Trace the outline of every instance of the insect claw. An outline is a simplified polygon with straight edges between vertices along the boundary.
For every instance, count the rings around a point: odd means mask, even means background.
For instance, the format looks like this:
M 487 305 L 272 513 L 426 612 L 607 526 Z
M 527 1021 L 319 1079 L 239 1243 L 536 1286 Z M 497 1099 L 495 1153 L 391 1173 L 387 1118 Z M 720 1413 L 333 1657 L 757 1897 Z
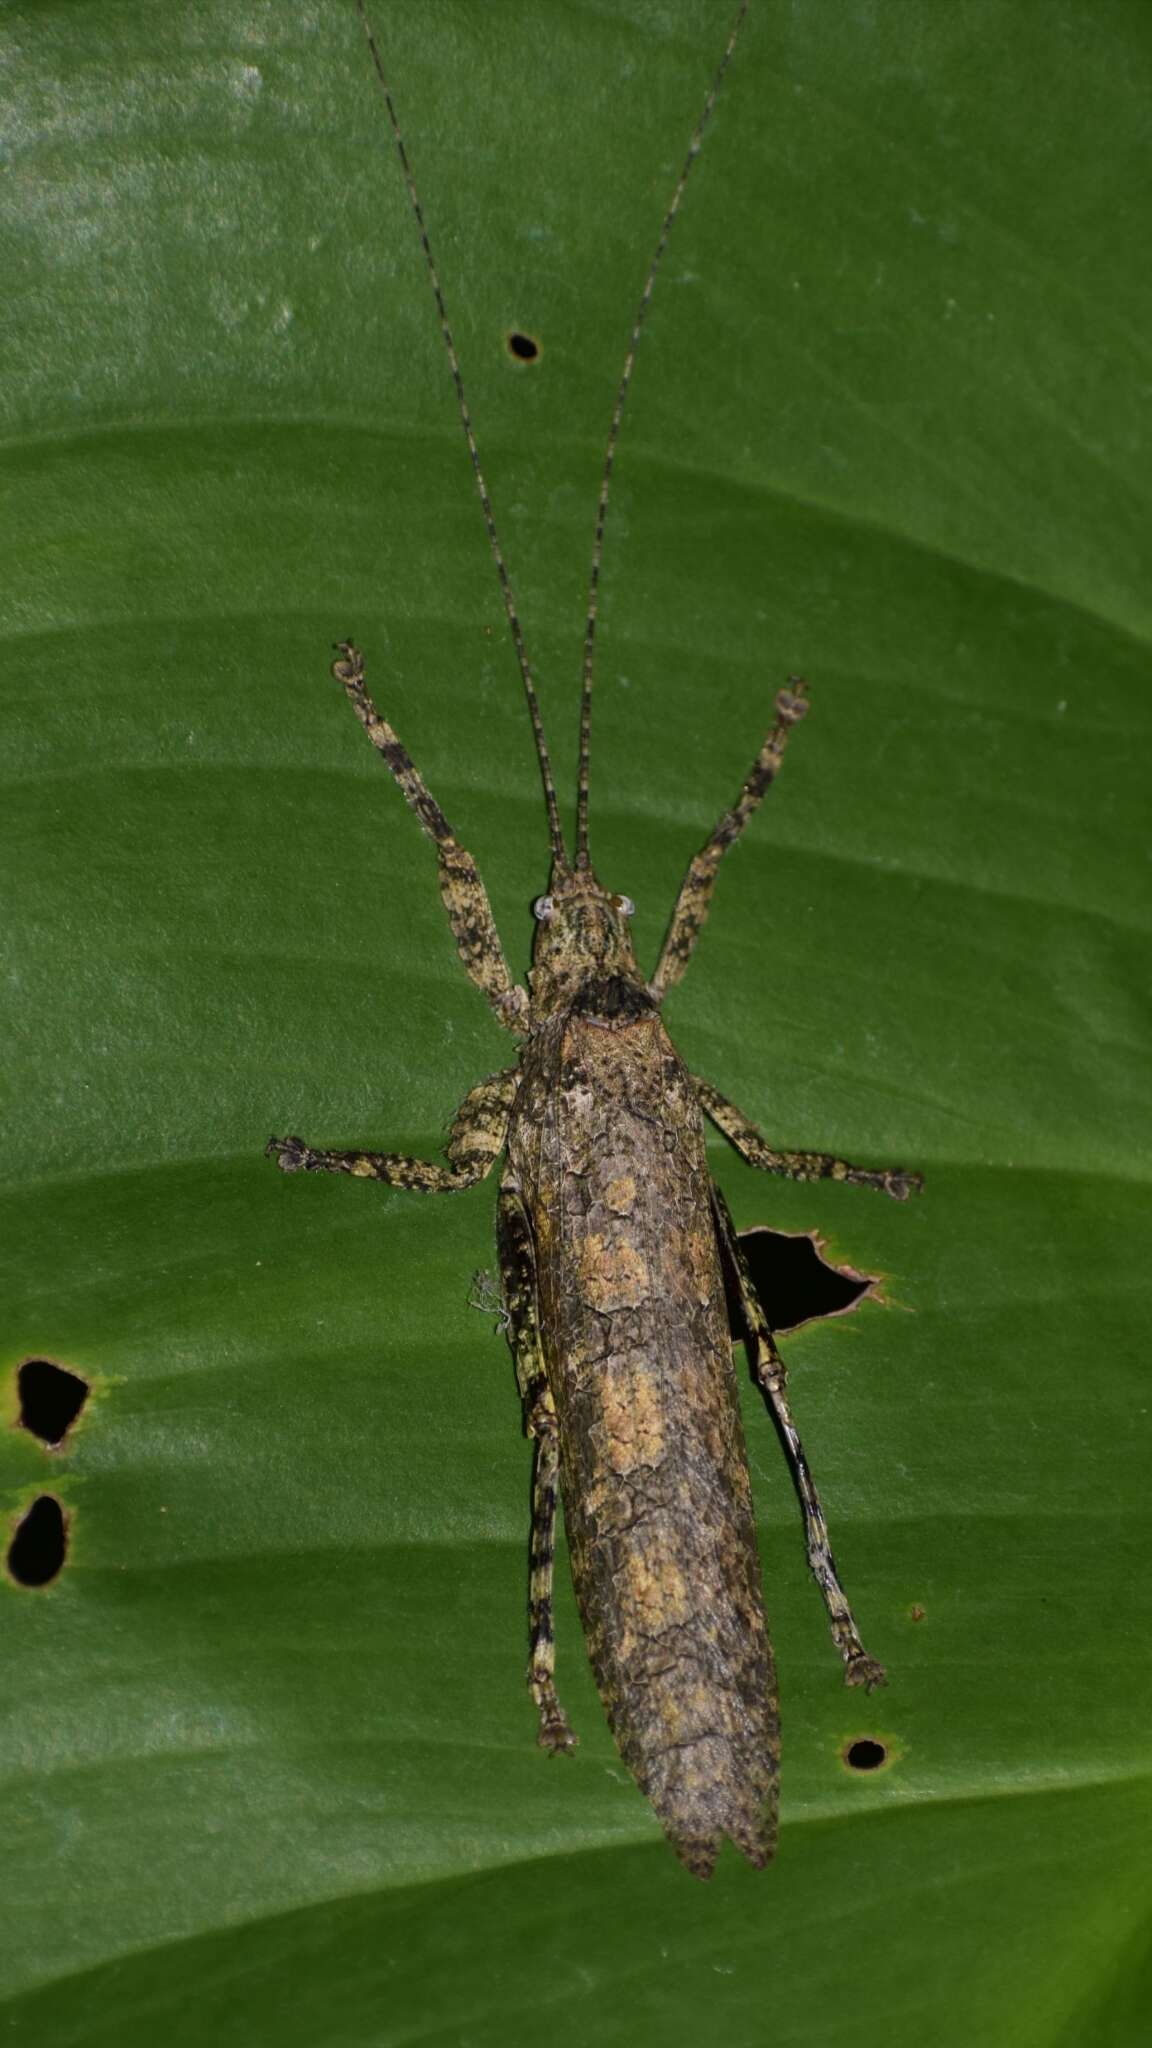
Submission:
M 845 1683 L 850 1686 L 863 1686 L 868 1693 L 876 1687 L 888 1683 L 885 1668 L 861 1650 L 847 1661 L 845 1672 Z
M 270 1138 L 265 1148 L 265 1156 L 275 1158 L 280 1170 L 286 1173 L 296 1172 L 306 1167 L 308 1149 L 303 1140 L 295 1135 L 280 1139 L 274 1137 Z
M 796 723 L 805 716 L 809 707 L 807 681 L 801 677 L 793 676 L 788 679 L 788 685 L 777 694 L 775 707 L 778 718 L 789 724 Z
M 577 1745 L 578 1741 L 561 1708 L 541 1721 L 537 1739 L 539 1747 L 554 1755 L 571 1752 Z
M 353 642 L 348 640 L 334 644 L 334 651 L 345 658 L 331 664 L 331 675 L 346 688 L 362 684 L 364 667 L 362 654 Z

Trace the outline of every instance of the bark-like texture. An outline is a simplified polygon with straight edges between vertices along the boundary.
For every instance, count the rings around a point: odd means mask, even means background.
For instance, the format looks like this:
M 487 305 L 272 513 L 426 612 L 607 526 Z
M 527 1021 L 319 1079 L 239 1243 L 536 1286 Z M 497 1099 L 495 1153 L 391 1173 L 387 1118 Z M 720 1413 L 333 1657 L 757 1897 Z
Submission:
M 533 1221 L 545 1363 L 559 1423 L 562 1493 L 575 1585 L 595 1675 L 621 1752 L 688 1868 L 705 1877 L 726 1834 L 756 1866 L 772 1855 L 779 1752 L 778 1711 L 700 1111 L 692 1082 L 650 1002 L 633 981 L 610 977 L 536 1029 L 522 1051 L 522 1079 L 508 1136 L 509 1166 Z

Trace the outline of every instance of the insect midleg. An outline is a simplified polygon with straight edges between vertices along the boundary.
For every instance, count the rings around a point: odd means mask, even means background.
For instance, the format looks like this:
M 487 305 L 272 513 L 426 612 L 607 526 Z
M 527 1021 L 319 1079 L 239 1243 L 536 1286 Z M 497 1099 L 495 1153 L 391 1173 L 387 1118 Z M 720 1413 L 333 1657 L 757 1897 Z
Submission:
M 539 1714 L 539 1746 L 554 1752 L 572 1748 L 576 1740 L 556 1691 L 553 1604 L 555 1526 L 559 1468 L 558 1423 L 548 1384 L 540 1339 L 535 1257 L 529 1221 L 517 1192 L 506 1184 L 501 1191 L 498 1204 L 497 1237 L 503 1297 L 509 1320 L 508 1334 L 523 1404 L 526 1430 L 534 1440 L 529 1606 L 529 1686 Z
M 380 1152 L 313 1149 L 298 1137 L 270 1138 L 265 1152 L 286 1172 L 326 1171 L 379 1180 L 396 1187 L 429 1192 L 460 1190 L 474 1185 L 487 1175 L 504 1145 L 509 1113 L 519 1080 L 519 1068 L 511 1068 L 484 1080 L 468 1093 L 453 1120 L 445 1153 L 451 1163 L 447 1168 L 420 1159 Z
M 528 1013 L 527 991 L 514 984 L 496 927 L 489 900 L 473 857 L 458 843 L 444 815 L 393 729 L 379 714 L 366 688 L 362 654 L 350 641 L 340 644 L 341 659 L 333 664 L 333 675 L 341 682 L 371 742 L 381 754 L 426 833 L 437 844 L 441 893 L 462 961 L 471 979 L 481 988 L 502 1024 L 514 1031 L 524 1028 Z
M 790 678 L 788 687 L 778 692 L 775 706 L 777 716 L 746 779 L 736 804 L 720 818 L 709 841 L 691 862 L 679 892 L 652 984 L 653 992 L 659 997 L 682 976 L 708 915 L 718 867 L 725 851 L 735 842 L 778 773 L 790 730 L 808 711 L 807 685 L 801 678 Z
M 757 1380 L 770 1406 L 783 1439 L 803 1513 L 809 1566 L 820 1588 L 827 1611 L 834 1642 L 844 1661 L 846 1683 L 871 1688 L 886 1681 L 883 1667 L 865 1651 L 837 1571 L 824 1514 L 786 1395 L 786 1367 L 776 1347 L 754 1286 L 725 1198 L 713 1183 L 713 1207 L 722 1246 L 735 1272 Z
M 858 1167 L 829 1154 L 801 1152 L 779 1152 L 770 1147 L 757 1126 L 710 1084 L 694 1074 L 693 1082 L 705 1113 L 726 1136 L 748 1164 L 773 1175 L 804 1182 L 826 1179 L 876 1189 L 900 1201 L 923 1189 L 923 1176 L 900 1169 L 875 1170 Z

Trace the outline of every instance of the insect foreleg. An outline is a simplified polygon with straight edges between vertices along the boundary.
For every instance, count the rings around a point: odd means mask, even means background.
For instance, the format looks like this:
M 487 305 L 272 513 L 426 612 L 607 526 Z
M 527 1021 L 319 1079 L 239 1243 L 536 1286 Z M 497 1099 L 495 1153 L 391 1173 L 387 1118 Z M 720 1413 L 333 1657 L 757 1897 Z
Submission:
M 448 1168 L 419 1159 L 387 1153 L 355 1150 L 345 1151 L 314 1149 L 297 1137 L 271 1138 L 265 1150 L 285 1172 L 329 1171 L 383 1181 L 392 1186 L 421 1191 L 453 1191 L 473 1186 L 487 1175 L 504 1145 L 509 1114 L 519 1080 L 518 1067 L 487 1078 L 470 1091 L 454 1117 L 445 1151 L 450 1163 Z
M 845 1663 L 845 1683 L 871 1688 L 886 1681 L 883 1667 L 865 1652 L 850 1607 L 839 1578 L 820 1501 L 786 1395 L 786 1367 L 778 1352 L 750 1275 L 733 1222 L 722 1193 L 713 1184 L 712 1199 L 721 1246 L 737 1278 L 743 1317 L 753 1358 L 755 1376 L 771 1408 L 784 1443 L 803 1512 L 809 1565 L 823 1596 L 834 1641 Z
M 707 845 L 694 857 L 680 890 L 651 987 L 658 998 L 682 976 L 708 915 L 718 867 L 725 851 L 735 842 L 779 771 L 790 730 L 807 712 L 807 685 L 799 678 L 790 678 L 789 686 L 778 693 L 776 700 L 776 721 L 766 738 L 735 805 L 721 817 Z
M 900 1201 L 923 1189 L 923 1176 L 900 1169 L 874 1170 L 854 1166 L 829 1154 L 800 1152 L 782 1152 L 771 1149 L 756 1125 L 701 1077 L 691 1077 L 705 1113 L 727 1137 L 747 1163 L 768 1173 L 803 1182 L 827 1179 L 879 1190 Z
M 530 1658 L 528 1672 L 529 1686 L 539 1713 L 539 1746 L 554 1752 L 571 1749 L 576 1740 L 556 1691 L 553 1601 L 555 1527 L 559 1466 L 558 1424 L 554 1404 L 548 1386 L 540 1340 L 535 1257 L 529 1222 L 516 1190 L 505 1186 L 499 1197 L 497 1234 L 503 1296 L 508 1318 L 508 1334 L 524 1408 L 525 1428 L 534 1442 L 529 1607 Z
M 407 801 L 438 850 L 440 889 L 462 962 L 471 979 L 481 988 L 501 1023 L 514 1032 L 526 1027 L 529 1002 L 526 990 L 514 984 L 498 934 L 487 894 L 472 856 L 457 841 L 447 821 L 394 730 L 377 711 L 365 685 L 362 653 L 350 642 L 340 643 L 341 659 L 333 664 L 333 675 L 341 682 L 370 740 L 384 758 Z

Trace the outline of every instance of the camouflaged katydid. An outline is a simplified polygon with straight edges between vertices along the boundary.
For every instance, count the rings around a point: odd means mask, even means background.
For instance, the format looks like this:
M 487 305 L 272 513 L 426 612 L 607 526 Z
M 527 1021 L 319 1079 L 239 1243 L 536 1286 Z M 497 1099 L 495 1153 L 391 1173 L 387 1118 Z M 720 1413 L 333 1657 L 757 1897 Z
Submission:
M 629 899 L 602 886 L 589 862 L 588 825 L 591 690 L 601 556 L 611 472 L 636 350 L 660 260 L 749 4 L 741 4 L 690 144 L 645 280 L 611 420 L 597 510 L 584 648 L 575 856 L 566 850 L 534 681 L 489 500 L 442 291 L 404 141 L 364 0 L 357 0 L 423 249 L 534 733 L 551 837 L 551 883 L 535 904 L 536 934 L 528 989 L 513 983 L 481 878 L 395 733 L 369 697 L 360 650 L 343 641 L 333 672 L 438 852 L 441 893 L 464 967 L 520 1044 L 518 1062 L 474 1087 L 455 1116 L 442 1166 L 380 1152 L 316 1150 L 295 1136 L 268 1143 L 283 1171 L 338 1171 L 418 1191 L 472 1187 L 504 1156 L 497 1229 L 505 1323 L 533 1451 L 529 1679 L 544 1749 L 562 1752 L 575 1741 L 555 1687 L 552 1593 L 556 1492 L 561 1492 L 575 1588 L 595 1678 L 620 1751 L 688 1869 L 706 1878 L 725 1835 L 758 1868 L 774 1851 L 779 1763 L 779 1721 L 725 1293 L 725 1271 L 735 1286 L 753 1368 L 785 1444 L 804 1515 L 809 1564 L 822 1592 L 848 1683 L 871 1688 L 885 1675 L 864 1649 L 836 1571 L 821 1507 L 787 1401 L 785 1370 L 705 1152 L 706 1115 L 752 1166 L 797 1180 L 841 1179 L 902 1199 L 920 1185 L 914 1174 L 856 1168 L 825 1154 L 779 1153 L 716 1089 L 688 1072 L 662 1025 L 660 1005 L 687 965 L 708 911 L 719 864 L 776 777 L 791 729 L 807 710 L 806 684 L 794 677 L 776 698 L 776 718 L 737 799 L 688 868 L 653 977 L 644 977 L 632 953 Z

